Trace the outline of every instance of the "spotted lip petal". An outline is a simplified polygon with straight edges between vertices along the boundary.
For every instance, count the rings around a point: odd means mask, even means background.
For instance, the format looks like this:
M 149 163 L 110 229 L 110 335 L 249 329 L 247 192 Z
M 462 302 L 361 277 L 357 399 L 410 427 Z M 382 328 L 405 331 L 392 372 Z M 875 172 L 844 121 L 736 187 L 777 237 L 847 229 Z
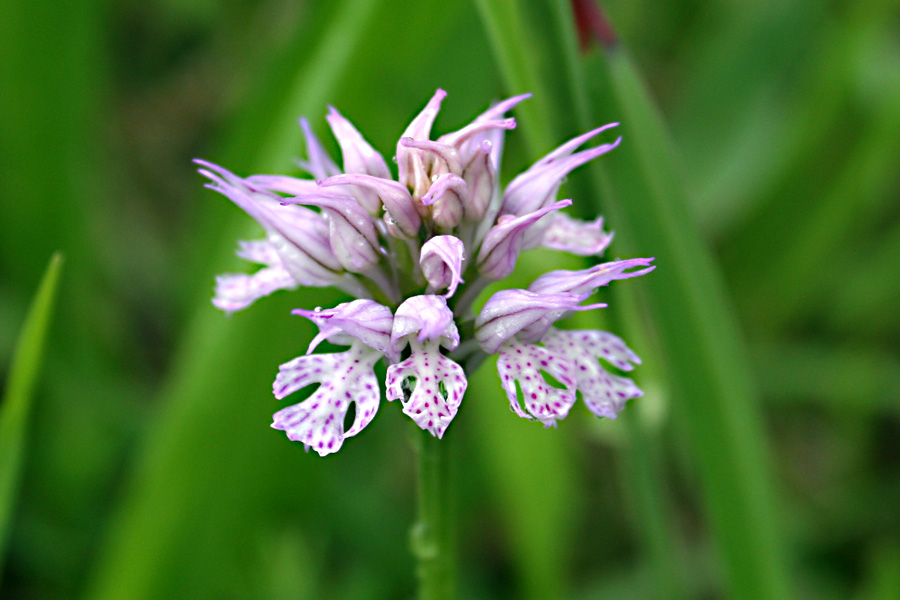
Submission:
M 467 387 L 467 381 L 463 369 L 456 363 L 440 353 L 438 340 L 430 340 L 424 344 L 412 343 L 416 346 L 410 357 L 402 362 L 388 366 L 386 385 L 386 396 L 389 401 L 401 399 L 404 413 L 411 417 L 418 426 L 440 439 L 457 412 Z M 412 386 L 411 393 L 407 396 L 404 386 Z
M 605 304 L 579 305 L 588 295 L 567 293 L 553 294 L 541 294 L 519 289 L 511 289 L 495 293 L 486 303 L 475 321 L 475 336 L 484 351 L 489 354 L 496 354 L 502 346 L 515 336 L 527 342 L 537 342 L 552 324 L 567 312 L 573 310 L 589 310 L 606 306 Z
M 624 408 L 629 399 L 640 397 L 644 394 L 631 379 L 609 373 L 601 366 L 597 359 L 602 358 L 622 370 L 630 370 L 641 361 L 618 337 L 603 331 L 594 330 L 584 331 L 570 331 L 551 328 L 541 341 L 545 347 L 555 354 L 571 364 L 576 386 L 589 410 L 597 416 L 615 419 Z
M 431 287 L 435 291 L 447 288 L 447 293 L 442 296 L 448 298 L 452 297 L 460 283 L 464 283 L 461 277 L 465 248 L 461 240 L 452 235 L 435 236 L 423 244 L 420 259 L 420 264 L 423 274 Z
M 606 144 L 577 153 L 573 155 L 573 151 L 589 139 L 609 128 L 618 125 L 614 123 L 601 127 L 567 142 L 540 160 L 526 171 L 518 176 L 507 186 L 503 198 L 501 213 L 519 216 L 533 212 L 553 202 L 565 176 L 576 168 L 614 149 L 620 142 L 621 138 L 610 144 Z
M 391 337 L 392 348 L 396 352 L 400 352 L 406 345 L 414 340 L 419 342 L 432 341 L 437 341 L 444 347 L 451 351 L 457 347 L 460 340 L 458 331 L 451 312 L 444 297 L 433 295 L 420 295 L 408 299 L 401 304 L 395 312 Z
M 380 388 L 372 367 L 382 354 L 357 342 L 346 352 L 338 354 L 322 354 L 301 356 L 281 366 L 273 386 L 275 397 L 280 399 L 310 384 L 317 383 L 321 384 L 312 396 L 300 403 L 284 409 L 274 414 L 272 427 L 286 432 L 289 439 L 302 442 L 323 457 L 340 449 L 344 439 L 357 434 L 375 417 L 380 400 Z M 344 431 L 344 421 L 351 402 L 356 403 L 356 415 L 350 430 Z
M 554 426 L 557 420 L 565 418 L 575 400 L 575 387 L 570 366 L 546 349 L 530 344 L 523 343 L 513 338 L 504 344 L 500 349 L 497 363 L 498 373 L 512 409 L 518 416 L 541 421 L 546 426 Z M 550 385 L 542 373 L 548 373 L 565 387 L 561 388 Z M 516 387 L 516 382 L 521 387 L 524 406 L 520 403 Z
M 656 268 L 650 264 L 655 258 L 638 258 L 604 263 L 588 269 L 575 271 L 561 270 L 549 272 L 539 277 L 527 288 L 531 291 L 543 294 L 571 293 L 578 294 L 590 294 L 600 287 L 608 285 L 612 281 L 641 276 Z M 637 271 L 628 271 L 638 267 L 647 267 Z
M 385 354 L 393 361 L 399 360 L 399 355 L 391 350 L 391 334 L 393 326 L 393 316 L 389 308 L 369 299 L 359 299 L 328 309 L 317 308 L 313 311 L 295 309 L 292 313 L 304 316 L 314 322 L 321 331 L 311 342 L 307 354 L 311 353 L 324 340 L 343 345 L 351 345 L 355 339 L 369 347 Z
M 492 279 L 503 279 L 512 273 L 519 254 L 522 250 L 523 237 L 529 229 L 535 225 L 540 219 L 553 211 L 571 205 L 571 200 L 561 200 L 556 203 L 520 217 L 515 217 L 507 215 L 501 217 L 496 225 L 488 232 L 480 249 L 476 263 L 481 274 Z

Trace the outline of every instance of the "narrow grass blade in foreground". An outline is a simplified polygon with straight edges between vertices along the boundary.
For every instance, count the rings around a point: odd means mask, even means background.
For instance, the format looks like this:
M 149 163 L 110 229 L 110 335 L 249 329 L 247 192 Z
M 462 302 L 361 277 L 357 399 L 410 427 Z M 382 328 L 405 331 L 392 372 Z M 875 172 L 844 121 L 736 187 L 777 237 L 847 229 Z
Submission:
M 47 333 L 50 323 L 63 261 L 61 255 L 55 254 L 51 259 L 27 315 L 12 359 L 3 400 L 0 406 L 0 566 L 3 562 L 10 523 L 16 501 L 21 463 L 32 403 L 33 392 L 41 363 Z

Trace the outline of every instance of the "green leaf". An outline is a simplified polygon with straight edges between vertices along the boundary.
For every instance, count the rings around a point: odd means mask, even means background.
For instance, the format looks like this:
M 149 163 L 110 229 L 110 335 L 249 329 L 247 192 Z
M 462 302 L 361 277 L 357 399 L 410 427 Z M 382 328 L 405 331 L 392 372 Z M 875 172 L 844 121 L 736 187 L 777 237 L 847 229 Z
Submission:
M 6 388 L 0 410 L 0 565 L 2 565 L 10 528 L 10 520 L 15 508 L 22 460 L 28 428 L 28 420 L 32 404 L 33 392 L 41 363 L 48 330 L 50 324 L 63 261 L 61 255 L 55 254 L 51 259 L 26 317 L 10 366 Z

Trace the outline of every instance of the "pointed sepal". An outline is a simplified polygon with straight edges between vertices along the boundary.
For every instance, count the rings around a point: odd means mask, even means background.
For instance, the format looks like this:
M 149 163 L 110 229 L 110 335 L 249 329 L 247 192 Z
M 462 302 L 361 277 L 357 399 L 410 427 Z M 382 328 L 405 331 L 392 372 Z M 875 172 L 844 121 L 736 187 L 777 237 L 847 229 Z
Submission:
M 613 281 L 641 276 L 652 271 L 656 267 L 651 265 L 653 258 L 637 258 L 603 263 L 587 269 L 575 271 L 561 270 L 549 272 L 539 277 L 528 287 L 529 291 L 545 294 L 572 293 L 579 294 L 592 294 L 598 287 L 606 286 Z M 630 269 L 640 269 L 634 272 Z

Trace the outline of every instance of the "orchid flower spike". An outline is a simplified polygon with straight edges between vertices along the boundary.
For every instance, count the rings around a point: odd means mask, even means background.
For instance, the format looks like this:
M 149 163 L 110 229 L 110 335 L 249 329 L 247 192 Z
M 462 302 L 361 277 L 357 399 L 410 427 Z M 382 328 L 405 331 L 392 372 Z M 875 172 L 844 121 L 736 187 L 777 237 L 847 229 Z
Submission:
M 616 372 L 631 371 L 641 360 L 622 340 L 606 331 L 561 329 L 556 324 L 572 312 L 606 307 L 587 300 L 601 287 L 653 271 L 652 258 L 618 260 L 575 271 L 551 271 L 537 278 L 527 289 L 500 289 L 474 314 L 475 299 L 490 284 L 504 280 L 515 270 L 520 254 L 538 246 L 586 257 L 601 256 L 613 239 L 600 218 L 586 223 L 563 212 L 573 201 L 556 197 L 569 172 L 613 150 L 622 140 L 601 135 L 617 124 L 608 124 L 564 143 L 502 188 L 499 176 L 505 133 L 517 124 L 507 113 L 531 95 L 517 96 L 495 104 L 462 128 L 433 139 L 432 129 L 446 93 L 439 89 L 405 129 L 396 146 L 397 180 L 393 179 L 390 164 L 343 115 L 331 107 L 326 118 L 343 156 L 334 161 L 304 118 L 300 120 L 307 156 L 297 164 L 313 178 L 261 174 L 242 178 L 210 162 L 196 161 L 208 187 L 224 195 L 262 226 L 263 238 L 240 243 L 238 256 L 262 266 L 252 274 L 228 274 L 217 277 L 213 305 L 228 313 L 239 311 L 274 292 L 302 287 L 334 287 L 353 298 L 333 308 L 295 309 L 319 328 L 306 353 L 281 365 L 272 389 L 279 400 L 312 385 L 317 386 L 308 398 L 275 413 L 272 426 L 322 456 L 339 451 L 346 439 L 360 433 L 377 415 L 383 386 L 387 400 L 396 400 L 415 425 L 441 439 L 461 408 L 469 373 L 489 355 L 496 355 L 501 386 L 515 415 L 552 427 L 568 415 L 579 393 L 588 410 L 599 417 L 616 418 L 627 402 L 643 393 L 632 380 Z M 333 353 L 315 352 L 322 341 L 349 349 Z M 375 369 L 383 360 L 387 379 L 381 383 Z M 580 150 L 589 140 L 606 138 L 602 143 Z

